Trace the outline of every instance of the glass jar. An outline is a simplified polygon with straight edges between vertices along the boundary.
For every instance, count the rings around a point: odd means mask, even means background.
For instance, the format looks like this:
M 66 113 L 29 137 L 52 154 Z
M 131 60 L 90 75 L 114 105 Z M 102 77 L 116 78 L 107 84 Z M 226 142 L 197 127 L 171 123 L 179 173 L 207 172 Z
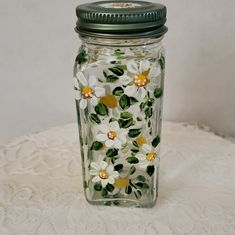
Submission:
M 78 20 L 76 30 L 80 36 L 82 44 L 76 57 L 74 69 L 74 82 L 81 151 L 85 197 L 89 203 L 97 205 L 112 205 L 128 207 L 151 207 L 155 204 L 158 193 L 158 184 L 161 124 L 165 61 L 164 50 L 162 43 L 162 39 L 167 29 L 164 25 L 166 21 L 166 9 L 163 5 L 146 2 L 127 1 L 105 1 L 81 5 L 77 7 Z

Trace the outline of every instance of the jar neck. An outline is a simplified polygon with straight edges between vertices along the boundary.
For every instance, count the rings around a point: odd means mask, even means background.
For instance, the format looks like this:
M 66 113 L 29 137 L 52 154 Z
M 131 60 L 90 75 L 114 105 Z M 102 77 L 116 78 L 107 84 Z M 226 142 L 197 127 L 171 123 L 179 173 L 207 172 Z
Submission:
M 88 45 L 86 46 L 93 45 L 103 46 L 114 47 L 130 47 L 141 46 L 145 46 L 153 44 L 160 44 L 164 36 L 157 38 L 151 38 L 125 39 L 118 39 L 100 38 L 96 37 L 82 36 L 81 35 L 79 36 L 82 41 L 82 43 Z

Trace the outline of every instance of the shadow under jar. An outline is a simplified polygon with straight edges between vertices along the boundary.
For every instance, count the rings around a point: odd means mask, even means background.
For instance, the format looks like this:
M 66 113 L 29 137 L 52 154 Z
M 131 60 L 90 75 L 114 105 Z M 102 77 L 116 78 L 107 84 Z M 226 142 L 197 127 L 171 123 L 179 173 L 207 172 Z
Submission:
M 84 187 L 85 195 L 88 202 L 97 205 L 113 205 L 125 207 L 154 207 L 158 193 L 158 184 L 160 140 L 165 61 L 164 50 L 162 43 L 163 36 L 167 30 L 165 26 L 166 18 L 166 7 L 160 4 L 138 1 L 103 1 L 87 4 L 79 5 L 76 10 L 78 19 L 76 29 L 79 34 L 82 43 L 76 58 L 74 69 L 74 83 L 81 150 Z

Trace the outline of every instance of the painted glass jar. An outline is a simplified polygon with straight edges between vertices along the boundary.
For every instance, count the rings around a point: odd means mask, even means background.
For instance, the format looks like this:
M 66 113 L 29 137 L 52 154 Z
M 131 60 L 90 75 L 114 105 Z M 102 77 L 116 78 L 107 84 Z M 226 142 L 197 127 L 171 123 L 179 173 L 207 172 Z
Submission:
M 151 207 L 155 204 L 158 193 L 158 177 L 159 173 L 161 120 L 165 62 L 164 49 L 162 43 L 163 36 L 167 30 L 165 26 L 166 18 L 166 7 L 160 4 L 138 1 L 102 1 L 78 6 L 76 10 L 78 19 L 76 29 L 79 34 L 82 43 L 75 60 L 74 73 L 74 83 L 80 140 L 85 197 L 91 204 L 102 205 L 112 205 L 130 207 Z

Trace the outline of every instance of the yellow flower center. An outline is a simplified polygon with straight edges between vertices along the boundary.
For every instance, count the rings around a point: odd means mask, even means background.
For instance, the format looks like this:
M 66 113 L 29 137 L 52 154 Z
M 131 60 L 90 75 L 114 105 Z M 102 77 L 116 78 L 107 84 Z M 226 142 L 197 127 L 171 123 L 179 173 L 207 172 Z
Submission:
M 99 172 L 99 177 L 102 179 L 108 179 L 109 176 L 106 170 L 103 170 Z
M 139 147 L 142 146 L 142 145 L 147 143 L 145 137 L 144 137 L 141 135 L 136 138 L 136 142 Z
M 120 179 L 116 179 L 115 182 L 115 187 L 120 188 L 118 189 L 125 188 L 129 185 L 129 179 L 127 178 L 118 178 Z
M 146 160 L 151 161 L 152 161 L 156 158 L 156 154 L 154 153 L 147 153 L 146 156 Z
M 149 70 L 148 70 L 146 71 L 145 71 L 135 76 L 133 82 L 134 80 L 134 84 L 138 87 L 142 87 L 146 86 L 149 82 L 148 76 L 149 72 Z
M 115 131 L 112 131 L 108 132 L 108 138 L 112 140 L 113 140 L 117 137 L 117 133 Z
M 92 88 L 87 86 L 85 87 L 83 87 L 82 92 L 83 97 L 87 99 L 90 98 L 91 98 L 92 93 L 94 92 Z
M 117 107 L 117 98 L 116 100 L 115 96 L 111 95 L 107 95 L 100 98 L 100 103 L 101 103 L 107 106 L 107 107 L 112 109 Z

